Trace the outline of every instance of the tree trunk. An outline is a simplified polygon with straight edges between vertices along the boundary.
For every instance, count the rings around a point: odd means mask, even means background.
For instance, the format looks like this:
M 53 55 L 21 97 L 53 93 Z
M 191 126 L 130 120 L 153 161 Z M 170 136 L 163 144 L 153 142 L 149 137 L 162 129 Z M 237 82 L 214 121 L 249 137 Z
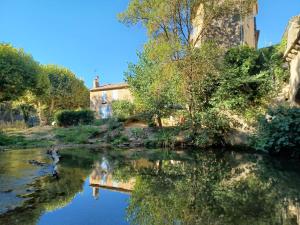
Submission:
M 50 113 L 50 116 L 52 116 L 54 109 L 54 102 L 55 104 L 54 99 L 51 99 Z
M 161 128 L 163 127 L 161 117 L 159 115 L 157 118 L 157 121 L 160 129 Z
M 40 123 L 41 126 L 43 126 L 47 124 L 47 120 L 44 118 L 43 111 L 41 104 L 41 102 L 38 102 L 37 106 L 38 116 Z
M 8 104 L 9 110 L 10 122 L 13 123 L 14 121 L 12 110 L 12 105 L 10 104 Z

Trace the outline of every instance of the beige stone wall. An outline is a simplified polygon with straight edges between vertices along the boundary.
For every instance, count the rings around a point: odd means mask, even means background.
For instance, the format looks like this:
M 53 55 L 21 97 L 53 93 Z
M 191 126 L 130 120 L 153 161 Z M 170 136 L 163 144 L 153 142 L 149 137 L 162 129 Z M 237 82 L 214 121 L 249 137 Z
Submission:
M 99 90 L 95 91 L 91 90 L 90 93 L 90 109 L 96 112 L 96 116 L 97 118 L 101 118 L 101 107 L 103 108 L 107 107 L 111 109 L 111 103 L 115 100 L 127 100 L 132 102 L 133 98 L 129 88 L 121 88 L 123 89 L 103 90 Z M 104 100 L 103 96 L 105 95 L 107 96 Z
M 257 48 L 258 40 L 259 36 L 259 32 L 256 29 L 256 21 L 255 17 L 252 16 L 246 19 L 245 19 L 243 28 L 244 30 L 244 39 L 243 37 L 244 44 L 254 48 Z
M 290 68 L 290 72 L 291 76 L 290 77 L 288 98 L 292 105 L 300 105 L 300 16 L 295 16 L 297 17 L 292 18 L 290 22 L 285 35 L 287 39 L 287 48 L 285 53 L 285 57 L 288 62 L 289 62 Z
M 204 13 L 203 6 L 200 6 L 196 12 L 192 22 L 194 30 L 191 38 L 193 41 L 196 47 L 199 47 L 204 41 L 211 40 L 222 46 L 227 48 L 244 44 L 254 48 L 257 48 L 258 37 L 259 33 L 256 29 L 256 21 L 255 17 L 257 14 L 258 9 L 257 5 L 254 5 L 252 13 L 241 21 L 238 8 L 235 13 L 230 15 L 222 19 L 213 21 L 203 34 L 200 39 L 196 40 L 203 28 L 203 19 L 205 15 Z
M 292 104 L 299 105 L 300 105 L 300 50 L 298 53 L 290 63 L 290 69 L 291 75 L 289 84 L 290 88 L 289 93 L 289 98 L 292 103 Z

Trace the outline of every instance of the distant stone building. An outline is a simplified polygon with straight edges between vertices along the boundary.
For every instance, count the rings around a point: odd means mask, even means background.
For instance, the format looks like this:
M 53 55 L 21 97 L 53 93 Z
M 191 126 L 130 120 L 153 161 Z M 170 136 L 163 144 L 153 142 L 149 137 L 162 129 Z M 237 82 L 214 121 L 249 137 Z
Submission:
M 128 85 L 127 83 L 113 84 L 108 84 L 100 86 L 99 79 L 97 76 L 93 83 L 93 87 L 90 91 L 90 109 L 96 112 L 96 117 L 99 118 L 104 118 L 102 119 L 108 118 L 112 116 L 112 107 L 111 105 L 113 101 L 120 100 L 124 100 L 133 101 L 133 98 Z
M 205 17 L 205 12 L 201 4 L 195 12 L 192 23 L 194 31 L 191 37 L 196 47 L 199 47 L 203 42 L 208 40 L 212 40 L 218 44 L 226 48 L 241 45 L 247 45 L 254 48 L 258 48 L 257 47 L 259 36 L 259 32 L 256 26 L 256 16 L 258 13 L 258 5 L 257 3 L 253 5 L 253 10 L 246 18 L 242 18 L 239 10 L 238 5 L 239 0 L 237 0 L 237 7 L 235 11 L 236 13 L 227 16 L 215 21 L 207 28 L 203 34 L 199 35 L 203 28 L 203 20 Z

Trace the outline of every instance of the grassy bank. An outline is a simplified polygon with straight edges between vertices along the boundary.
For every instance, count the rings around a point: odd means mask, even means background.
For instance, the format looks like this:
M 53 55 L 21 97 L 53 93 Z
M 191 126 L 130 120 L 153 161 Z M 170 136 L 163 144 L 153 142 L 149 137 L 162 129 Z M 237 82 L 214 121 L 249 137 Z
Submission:
M 93 146 L 106 146 L 118 148 L 143 147 L 155 148 L 158 147 L 173 147 L 177 146 L 181 143 L 185 142 L 186 136 L 185 138 L 184 133 L 177 128 L 149 128 L 127 127 L 122 123 L 116 120 L 113 119 L 101 122 L 97 121 L 92 125 L 83 125 L 67 127 L 53 127 L 49 126 L 28 128 L 9 128 L 3 129 L 0 133 L 0 149 L 19 149 L 43 147 L 48 147 L 52 145 L 65 146 L 74 146 L 78 145 L 82 146 L 86 145 Z

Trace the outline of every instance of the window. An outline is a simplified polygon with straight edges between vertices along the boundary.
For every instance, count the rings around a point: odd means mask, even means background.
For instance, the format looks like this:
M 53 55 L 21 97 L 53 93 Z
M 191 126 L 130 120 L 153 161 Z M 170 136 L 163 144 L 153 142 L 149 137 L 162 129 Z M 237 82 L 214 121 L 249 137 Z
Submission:
M 118 91 L 117 90 L 113 90 L 112 93 L 112 100 L 118 100 Z
M 103 105 L 105 106 L 101 106 L 99 112 L 101 113 L 99 113 L 102 119 L 106 119 L 110 117 L 111 115 L 111 107 L 108 105 Z
M 102 93 L 102 104 L 106 104 L 107 102 L 107 94 L 104 90 Z

